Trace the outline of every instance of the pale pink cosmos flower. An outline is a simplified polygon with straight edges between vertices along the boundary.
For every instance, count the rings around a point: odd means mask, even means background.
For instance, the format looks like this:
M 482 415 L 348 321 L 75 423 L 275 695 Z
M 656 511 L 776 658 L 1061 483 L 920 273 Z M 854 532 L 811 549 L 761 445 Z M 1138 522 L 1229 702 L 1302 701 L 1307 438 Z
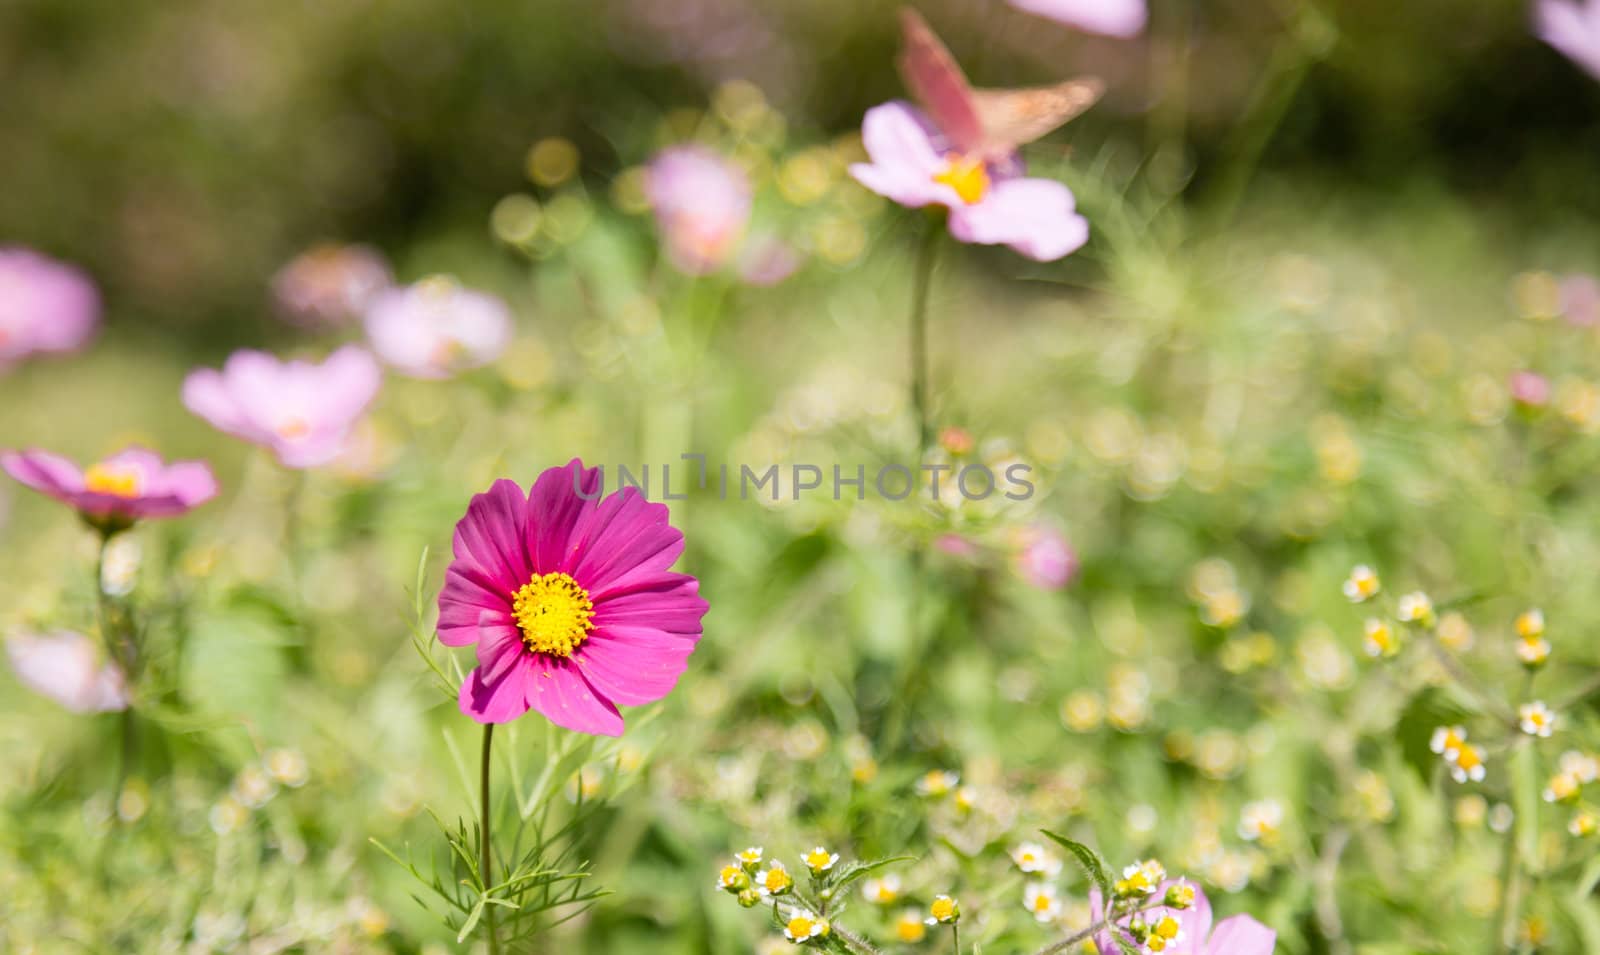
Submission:
M 768 287 L 780 284 L 794 274 L 802 265 L 803 259 L 801 252 L 791 244 L 774 234 L 762 234 L 747 241 L 739 257 L 739 279 L 748 285 L 759 287 Z
M 79 269 L 24 248 L 0 246 L 0 372 L 34 354 L 75 352 L 91 339 L 99 324 L 101 307 L 99 295 L 90 279 Z
M 103 661 L 95 642 L 83 634 L 69 631 L 59 631 L 47 634 L 20 633 L 6 640 L 6 649 L 11 666 L 21 682 L 32 690 L 57 702 L 72 712 L 85 714 L 126 710 L 129 702 L 124 674 L 115 664 Z
M 308 249 L 284 266 L 272 279 L 272 290 L 281 315 L 293 324 L 309 327 L 341 325 L 359 318 L 375 296 L 392 284 L 392 274 L 386 261 L 375 249 L 362 245 L 321 244 Z
M 1063 258 L 1083 245 L 1088 239 L 1088 222 L 1076 212 L 1073 193 L 1057 181 L 1017 176 L 1007 165 L 987 163 L 951 152 L 923 114 L 904 102 L 885 103 L 868 111 L 863 123 L 863 142 L 871 162 L 851 165 L 850 174 L 868 188 L 906 207 L 941 205 L 949 209 L 949 232 L 960 241 L 979 244 L 1002 244 L 1039 262 Z
M 1160 907 L 1149 910 L 1138 916 L 1151 926 L 1166 916 L 1178 922 L 1178 938 L 1163 951 L 1163 955 L 1273 955 L 1277 933 L 1250 916 L 1242 914 L 1225 919 L 1213 927 L 1213 914 L 1210 902 L 1201 889 L 1181 880 L 1169 880 L 1161 883 L 1150 897 L 1153 902 L 1166 898 L 1169 889 L 1182 885 L 1193 888 L 1194 904 L 1188 908 Z M 1098 934 L 1094 940 L 1100 952 L 1115 952 L 1119 950 L 1109 930 Z M 1089 892 L 1092 922 L 1099 922 L 1103 912 L 1103 902 L 1098 888 Z M 1132 915 L 1119 920 L 1119 925 L 1126 925 Z
M 1509 389 L 1512 400 L 1519 405 L 1529 408 L 1541 408 L 1548 404 L 1551 394 L 1550 384 L 1544 376 L 1530 371 L 1522 371 L 1511 375 Z
M 1537 0 L 1534 7 L 1534 29 L 1539 38 L 1560 52 L 1593 77 L 1600 80 L 1600 0 Z
M 1092 33 L 1124 38 L 1133 37 L 1142 32 L 1146 24 L 1147 12 L 1145 0 L 1008 0 L 1013 7 Z
M 209 466 L 199 461 L 181 461 L 167 464 L 154 452 L 135 445 L 82 469 L 64 457 L 38 449 L 0 452 L 0 468 L 20 483 L 73 507 L 90 523 L 108 532 L 122 529 L 141 519 L 179 516 L 215 497 L 218 487 Z
M 672 690 L 702 635 L 701 619 L 708 609 L 694 577 L 669 571 L 683 550 L 683 534 L 670 524 L 667 506 L 649 502 L 632 487 L 602 498 L 603 473 L 575 461 L 543 471 L 528 491 L 504 478 L 473 498 L 454 532 L 452 560 L 439 599 L 438 636 L 448 646 L 476 645 L 478 665 L 460 687 L 459 707 L 482 724 L 511 721 L 533 708 L 561 727 L 585 733 L 618 736 L 625 726 L 617 704 L 633 706 L 659 700 Z
M 1579 327 L 1591 327 L 1600 323 L 1600 281 L 1593 276 L 1579 273 L 1565 276 L 1560 283 L 1561 314 L 1568 324 Z
M 329 463 L 343 451 L 352 429 L 379 391 L 382 373 L 374 357 L 357 346 L 344 346 L 320 364 L 301 360 L 284 361 L 260 351 L 244 350 L 231 355 L 221 370 L 201 369 L 190 373 L 183 385 L 184 406 L 220 430 L 272 451 L 285 467 L 308 468 Z
M 376 353 L 387 364 L 409 377 L 437 380 L 489 364 L 498 358 L 512 339 L 514 327 L 509 306 L 498 297 L 463 286 L 450 277 L 434 276 L 405 287 L 391 288 L 375 298 L 364 317 L 367 335 Z
M 655 214 L 669 260 L 677 269 L 693 276 L 714 273 L 730 261 L 744 234 L 752 208 L 752 188 L 746 173 L 730 161 L 707 147 L 688 145 L 667 148 L 650 161 L 645 173 L 645 194 Z
M 1016 572 L 1025 582 L 1039 589 L 1054 590 L 1064 587 L 1076 576 L 1079 568 L 1078 557 L 1063 534 L 1049 525 L 1033 524 L 1019 530 L 1014 537 L 1012 563 Z

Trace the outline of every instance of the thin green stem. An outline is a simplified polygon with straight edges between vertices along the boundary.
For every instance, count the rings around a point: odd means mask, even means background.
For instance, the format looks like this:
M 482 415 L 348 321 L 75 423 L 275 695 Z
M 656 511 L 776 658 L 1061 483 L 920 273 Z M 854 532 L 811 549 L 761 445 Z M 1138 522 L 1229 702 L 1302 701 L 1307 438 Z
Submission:
M 98 622 L 111 660 L 121 669 L 125 683 L 130 685 L 135 677 L 138 663 L 137 650 L 131 634 L 118 618 L 111 596 L 106 590 L 104 578 L 107 554 L 115 532 L 102 532 L 94 569 L 94 587 L 97 599 Z M 130 701 L 119 713 L 119 737 L 118 754 L 111 795 L 113 816 L 118 819 L 117 806 L 136 757 L 137 742 L 134 712 Z
M 912 408 L 916 419 L 918 442 L 918 467 L 931 444 L 932 435 L 929 407 L 929 380 L 927 334 L 927 312 L 932 276 L 943 229 L 939 219 L 929 218 L 918 253 L 914 276 L 912 304 L 909 322 L 910 392 Z
M 951 922 L 953 949 L 954 955 L 960 955 L 961 949 L 959 930 L 959 922 Z
M 1111 912 L 1097 922 L 1062 940 L 1049 944 L 1033 953 L 1033 955 L 1058 955 L 1069 950 L 1073 946 L 1111 928 L 1114 922 L 1122 918 L 1165 907 L 1161 902 L 1138 908 L 1131 908 L 1124 911 L 1117 911 L 1114 905 Z
M 492 744 L 494 724 L 486 723 L 484 727 L 481 756 L 480 777 L 481 800 L 480 805 L 480 880 L 486 895 L 492 883 L 491 826 L 491 766 Z M 484 917 L 490 955 L 499 955 L 500 950 L 493 904 L 485 904 Z

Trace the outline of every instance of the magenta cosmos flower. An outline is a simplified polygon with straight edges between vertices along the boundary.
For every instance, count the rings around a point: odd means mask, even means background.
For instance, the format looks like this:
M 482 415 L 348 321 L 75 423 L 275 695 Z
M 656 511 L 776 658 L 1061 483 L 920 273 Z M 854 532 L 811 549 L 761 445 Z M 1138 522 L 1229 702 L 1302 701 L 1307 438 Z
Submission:
M 1008 0 L 1017 9 L 1044 17 L 1088 32 L 1124 38 L 1138 35 L 1146 26 L 1147 14 L 1145 0 Z
M 1163 899 L 1171 887 L 1187 884 L 1194 890 L 1194 905 L 1185 909 L 1162 907 L 1148 910 L 1140 916 L 1147 924 L 1154 926 L 1164 918 L 1170 918 L 1176 923 L 1177 936 L 1163 951 L 1163 955 L 1271 955 L 1275 947 L 1276 933 L 1250 916 L 1242 914 L 1231 917 L 1213 926 L 1213 914 L 1209 901 L 1203 892 L 1182 880 L 1161 882 L 1150 898 Z M 1097 923 L 1102 917 L 1103 905 L 1099 890 L 1091 890 L 1090 899 L 1092 920 Z M 1109 933 L 1104 931 L 1094 940 L 1100 952 L 1114 952 L 1119 951 Z M 1126 925 L 1130 917 L 1121 920 L 1119 924 Z
M 949 232 L 960 241 L 981 244 L 1003 244 L 1035 260 L 1048 261 L 1069 255 L 1088 240 L 1088 222 L 1075 211 L 1075 200 L 1069 188 L 1057 181 L 1017 176 L 1003 164 L 985 162 L 953 152 L 922 113 L 904 102 L 892 102 L 869 109 L 863 124 L 863 142 L 871 162 L 851 165 L 850 174 L 869 189 L 910 208 L 938 204 L 949 209 Z
M 353 345 L 335 351 L 321 364 L 297 360 L 283 361 L 263 352 L 247 350 L 232 354 L 221 370 L 203 369 L 192 372 L 184 381 L 182 398 L 186 408 L 218 429 L 271 450 L 286 468 L 308 468 L 326 464 L 342 452 L 352 429 L 375 396 L 381 384 L 381 369 L 369 353 Z
M 1534 29 L 1539 38 L 1560 52 L 1593 77 L 1600 80 L 1600 0 L 1537 0 L 1534 9 Z
M 291 323 L 307 327 L 334 326 L 355 320 L 362 315 L 375 296 L 393 283 L 389 265 L 377 251 L 362 245 L 324 244 L 312 247 L 284 266 L 272 280 L 272 290 L 281 314 Z
M 138 447 L 131 447 L 83 469 L 64 457 L 37 449 L 0 452 L 0 468 L 24 485 L 72 506 L 90 522 L 103 530 L 120 530 L 141 519 L 179 516 L 214 497 L 219 489 L 210 468 L 201 461 L 183 461 L 165 464 L 157 453 Z
M 81 348 L 93 335 L 100 320 L 100 298 L 93 284 L 84 273 L 73 267 L 22 248 L 0 248 L 0 371 L 34 354 L 71 352 Z
M 513 324 L 509 307 L 498 297 L 463 287 L 450 277 L 435 276 L 405 287 L 391 289 L 377 296 L 366 313 L 365 325 L 371 345 L 384 362 L 407 376 L 424 379 L 441 379 L 494 362 L 512 339 Z
M 6 648 L 11 666 L 23 684 L 76 713 L 94 713 L 126 710 L 129 703 L 124 675 L 115 664 L 104 662 L 94 641 L 82 634 L 69 631 L 59 631 L 48 635 L 18 634 L 6 640 Z
M 715 272 L 728 262 L 740 244 L 751 213 L 752 189 L 748 178 L 740 168 L 713 151 L 700 146 L 675 146 L 662 151 L 647 165 L 645 176 L 645 192 L 661 232 L 669 261 L 680 270 L 693 276 Z
M 439 601 L 438 634 L 449 647 L 476 644 L 478 664 L 460 688 L 461 711 L 482 723 L 506 723 L 533 708 L 561 727 L 585 733 L 617 736 L 625 727 L 616 705 L 640 705 L 661 699 L 674 687 L 702 633 L 701 619 L 707 609 L 694 577 L 668 571 L 683 549 L 683 534 L 669 524 L 667 506 L 649 502 L 631 487 L 601 499 L 603 473 L 575 461 L 543 472 L 527 494 L 514 482 L 502 479 L 473 499 L 454 533 L 452 562 Z

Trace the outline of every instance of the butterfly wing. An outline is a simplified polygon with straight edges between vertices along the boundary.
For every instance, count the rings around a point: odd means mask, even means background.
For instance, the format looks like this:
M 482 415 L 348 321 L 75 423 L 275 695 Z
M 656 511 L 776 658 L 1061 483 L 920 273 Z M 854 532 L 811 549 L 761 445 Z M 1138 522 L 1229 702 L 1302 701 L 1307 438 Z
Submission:
M 903 47 L 897 63 L 906 86 L 954 148 L 964 153 L 980 153 L 985 139 L 985 127 L 977 108 L 972 87 L 949 51 L 920 14 L 909 8 L 901 8 Z
M 1021 146 L 1039 139 L 1090 108 L 1104 92 L 1104 83 L 1095 77 L 1082 77 L 1049 86 L 1010 90 L 975 90 L 972 95 L 983 136 L 983 158 L 994 160 L 1008 156 Z

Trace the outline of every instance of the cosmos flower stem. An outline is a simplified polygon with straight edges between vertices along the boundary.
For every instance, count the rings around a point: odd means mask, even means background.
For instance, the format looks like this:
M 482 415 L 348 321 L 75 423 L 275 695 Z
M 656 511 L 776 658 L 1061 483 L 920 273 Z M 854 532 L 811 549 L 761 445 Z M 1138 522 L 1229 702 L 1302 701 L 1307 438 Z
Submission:
M 927 332 L 927 309 L 934 267 L 943 230 L 942 223 L 930 216 L 925 225 L 914 273 L 912 304 L 909 323 L 910 391 L 911 405 L 916 419 L 919 459 L 926 454 L 931 442 L 931 425 L 929 411 L 929 382 Z
M 284 497 L 283 538 L 291 593 L 289 602 L 295 616 L 298 632 L 298 640 L 287 647 L 289 659 L 296 672 L 302 675 L 310 674 L 310 646 L 311 638 L 308 621 L 309 616 L 303 594 L 305 571 L 301 547 L 302 539 L 302 513 L 307 477 L 306 469 L 296 469 L 290 476 L 290 484 Z
M 129 629 L 121 625 L 111 595 L 105 591 L 104 575 L 108 549 L 116 532 L 104 532 L 101 537 L 94 569 L 94 584 L 100 628 L 111 660 L 122 669 L 125 678 L 131 683 L 136 674 L 137 654 Z M 120 818 L 116 808 L 136 756 L 137 738 L 133 705 L 130 701 L 118 714 L 118 754 L 111 795 L 114 819 Z
M 480 880 L 486 893 L 492 882 L 491 825 L 491 760 L 494 723 L 484 723 L 480 771 Z M 485 905 L 484 918 L 490 955 L 499 955 L 500 950 L 493 905 Z

